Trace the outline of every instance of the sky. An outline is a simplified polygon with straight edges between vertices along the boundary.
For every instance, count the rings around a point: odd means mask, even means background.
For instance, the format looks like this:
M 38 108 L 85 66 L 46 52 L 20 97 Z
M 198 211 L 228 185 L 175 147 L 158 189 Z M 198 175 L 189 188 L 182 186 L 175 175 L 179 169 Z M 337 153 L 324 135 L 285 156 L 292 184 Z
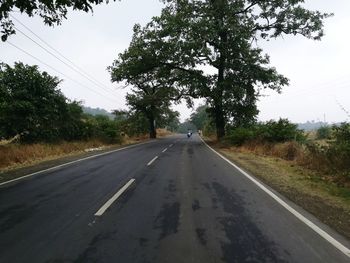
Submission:
M 63 79 L 60 88 L 67 98 L 83 101 L 86 106 L 103 108 L 109 110 L 126 108 L 125 103 L 125 96 L 129 89 L 110 81 L 110 75 L 106 69 L 120 53 L 128 47 L 132 36 L 132 29 L 135 23 L 146 24 L 152 17 L 160 14 L 162 3 L 157 0 L 123 0 L 95 6 L 93 14 L 76 11 L 69 12 L 68 17 L 60 26 L 50 27 L 44 25 L 39 17 L 30 18 L 18 12 L 11 13 L 14 17 L 84 71 L 82 75 L 67 66 L 68 62 L 61 58 L 66 64 L 59 61 L 21 33 L 10 37 L 8 43 L 0 42 L 0 61 L 12 65 L 16 60 L 31 65 L 39 65 L 40 70 L 46 71 Z M 258 106 L 260 113 L 258 117 L 260 121 L 282 118 L 287 118 L 294 122 L 319 121 L 335 122 L 350 121 L 349 114 L 345 113 L 350 111 L 350 51 L 348 47 L 350 40 L 350 17 L 347 13 L 350 9 L 350 1 L 346 0 L 306 0 L 306 5 L 309 9 L 335 13 L 334 17 L 328 18 L 325 22 L 325 37 L 320 41 L 309 40 L 299 36 L 289 36 L 269 41 L 261 41 L 257 44 L 270 56 L 271 65 L 277 68 L 278 72 L 289 78 L 291 84 L 282 90 L 282 94 L 269 91 L 263 91 Z M 31 38 L 51 52 L 57 55 L 18 22 L 14 21 L 17 28 Z M 180 112 L 182 121 L 189 117 L 193 109 L 189 109 L 184 103 L 174 108 Z M 196 101 L 195 106 L 200 105 L 203 101 Z

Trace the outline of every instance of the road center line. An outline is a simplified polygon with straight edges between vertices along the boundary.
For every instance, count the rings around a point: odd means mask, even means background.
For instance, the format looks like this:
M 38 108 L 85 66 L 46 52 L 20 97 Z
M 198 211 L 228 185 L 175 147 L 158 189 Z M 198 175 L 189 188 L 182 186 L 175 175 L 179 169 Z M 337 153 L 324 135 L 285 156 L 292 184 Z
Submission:
M 350 257 L 350 249 L 345 246 L 322 229 L 293 208 L 275 194 L 261 183 L 252 176 L 247 173 L 228 159 L 208 145 L 205 141 L 201 138 L 204 144 L 212 151 L 240 172 L 246 177 L 250 180 L 271 197 L 277 202 L 291 213 L 297 218 L 309 227 L 327 241 L 336 248 L 343 253 L 348 257 Z
M 104 204 L 95 214 L 95 216 L 102 216 L 107 209 L 124 193 L 122 192 L 125 192 L 129 186 L 135 182 L 135 179 L 130 179 L 130 181 L 124 185 L 121 189 L 119 189 L 117 193 Z
M 148 166 L 149 166 L 159 157 L 157 156 L 153 158 L 147 165 Z
M 168 146 L 171 147 L 174 145 L 172 144 L 170 145 Z
M 167 151 L 168 148 L 166 148 L 162 151 L 163 153 Z

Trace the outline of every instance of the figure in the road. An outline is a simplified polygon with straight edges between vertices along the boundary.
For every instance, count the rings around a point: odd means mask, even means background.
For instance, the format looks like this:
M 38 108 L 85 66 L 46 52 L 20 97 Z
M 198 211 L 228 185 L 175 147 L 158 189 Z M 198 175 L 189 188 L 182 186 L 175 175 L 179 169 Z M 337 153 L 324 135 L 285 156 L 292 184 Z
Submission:
M 188 129 L 187 136 L 189 139 L 192 135 L 192 130 Z

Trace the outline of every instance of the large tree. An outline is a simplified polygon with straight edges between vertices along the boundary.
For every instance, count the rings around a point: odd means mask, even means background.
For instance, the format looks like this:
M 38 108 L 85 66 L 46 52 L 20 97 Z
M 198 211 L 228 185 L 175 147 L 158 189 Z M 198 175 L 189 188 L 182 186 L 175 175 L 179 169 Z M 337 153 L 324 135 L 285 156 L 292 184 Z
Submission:
M 206 98 L 216 125 L 217 135 L 219 139 L 225 135 L 225 124 L 229 121 L 236 125 L 243 125 L 253 121 L 258 112 L 256 105 L 260 89 L 267 88 L 280 91 L 281 87 L 288 84 L 288 80 L 269 65 L 269 59 L 255 43 L 262 39 L 269 39 L 278 37 L 284 34 L 299 34 L 308 38 L 318 40 L 323 36 L 323 19 L 329 15 L 315 11 L 310 11 L 302 7 L 303 0 L 272 0 L 268 1 L 244 0 L 169 0 L 160 17 L 155 17 L 144 29 L 147 34 L 148 39 L 147 43 L 154 46 L 157 50 L 157 67 L 176 69 L 192 76 L 190 91 L 193 96 Z
M 57 1 L 47 0 L 19 0 L 15 1 L 11 0 L 1 0 L 0 5 L 0 19 L 1 37 L 4 42 L 8 37 L 8 36 L 15 33 L 13 22 L 11 18 L 11 13 L 15 11 L 26 14 L 31 17 L 35 15 L 39 16 L 43 19 L 44 23 L 51 26 L 57 24 L 55 25 L 59 25 L 64 18 L 65 20 L 69 9 L 78 10 L 88 12 L 92 12 L 93 5 L 100 4 L 104 2 L 108 3 L 108 0 L 81 0 L 77 1 L 73 0 L 61 0 Z
M 170 108 L 173 101 L 178 101 L 184 94 L 182 85 L 186 86 L 184 76 L 181 76 L 182 86 L 178 82 L 180 78 L 178 70 L 164 67 L 159 67 L 158 63 L 159 59 L 159 47 L 154 43 L 150 43 L 150 38 L 137 24 L 134 28 L 134 33 L 133 38 L 129 47 L 125 52 L 121 53 L 109 69 L 113 81 L 118 82 L 123 82 L 132 87 L 132 92 L 127 94 L 126 100 L 132 111 L 140 112 L 146 117 L 148 121 L 150 138 L 156 138 L 156 124 L 162 122 L 162 120 L 174 115 Z

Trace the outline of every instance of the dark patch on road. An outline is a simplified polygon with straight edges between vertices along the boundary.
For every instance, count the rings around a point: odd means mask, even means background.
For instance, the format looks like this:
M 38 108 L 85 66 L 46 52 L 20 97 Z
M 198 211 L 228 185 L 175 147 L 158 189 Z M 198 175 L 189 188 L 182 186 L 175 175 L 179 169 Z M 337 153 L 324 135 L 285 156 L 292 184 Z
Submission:
M 221 246 L 223 251 L 223 260 L 226 262 L 286 262 L 286 260 L 278 255 L 277 246 L 276 244 L 268 239 L 253 222 L 249 215 L 246 212 L 244 206 L 245 202 L 241 197 L 232 190 L 230 191 L 220 184 L 215 182 L 212 185 L 215 190 L 220 202 L 222 203 L 224 211 L 228 214 L 228 216 L 220 217 L 219 221 L 223 226 L 226 236 L 230 242 L 221 242 Z
M 205 246 L 207 244 L 207 240 L 206 231 L 204 228 L 196 228 L 196 233 L 199 240 L 201 244 Z
M 102 233 L 95 236 L 91 241 L 85 251 L 80 254 L 77 259 L 72 262 L 78 263 L 89 262 L 97 262 L 101 261 L 97 258 L 96 257 L 97 248 L 98 246 L 102 247 L 100 243 L 107 240 L 112 240 L 112 236 L 117 232 L 115 231 L 113 232 L 111 232 L 102 234 Z
M 210 184 L 208 183 L 202 183 L 202 184 L 207 190 L 211 190 Z
M 200 205 L 199 201 L 196 199 L 193 201 L 192 208 L 192 210 L 195 211 L 201 208 Z
M 9 207 L 5 209 L 0 212 L 0 233 L 2 233 L 12 228 L 29 218 L 33 214 L 35 210 L 35 206 L 30 206 L 23 204 L 19 205 L 16 205 Z
M 190 156 L 191 158 L 191 154 L 192 156 L 194 152 L 192 148 L 187 148 L 187 152 Z
M 148 240 L 149 239 L 143 238 L 139 238 L 139 242 L 140 246 L 144 247 L 147 246 Z
M 168 191 L 174 193 L 172 192 L 176 192 L 176 186 L 173 180 L 169 180 L 169 183 L 167 189 Z
M 213 197 L 212 200 L 213 205 L 212 206 L 213 209 L 217 209 L 218 208 L 217 204 L 218 202 L 217 198 Z
M 154 222 L 154 229 L 161 229 L 161 234 L 160 232 L 159 240 L 160 240 L 172 234 L 173 234 L 177 233 L 179 224 L 180 203 L 176 202 L 175 202 L 171 204 L 164 204 L 160 212 L 156 218 Z

